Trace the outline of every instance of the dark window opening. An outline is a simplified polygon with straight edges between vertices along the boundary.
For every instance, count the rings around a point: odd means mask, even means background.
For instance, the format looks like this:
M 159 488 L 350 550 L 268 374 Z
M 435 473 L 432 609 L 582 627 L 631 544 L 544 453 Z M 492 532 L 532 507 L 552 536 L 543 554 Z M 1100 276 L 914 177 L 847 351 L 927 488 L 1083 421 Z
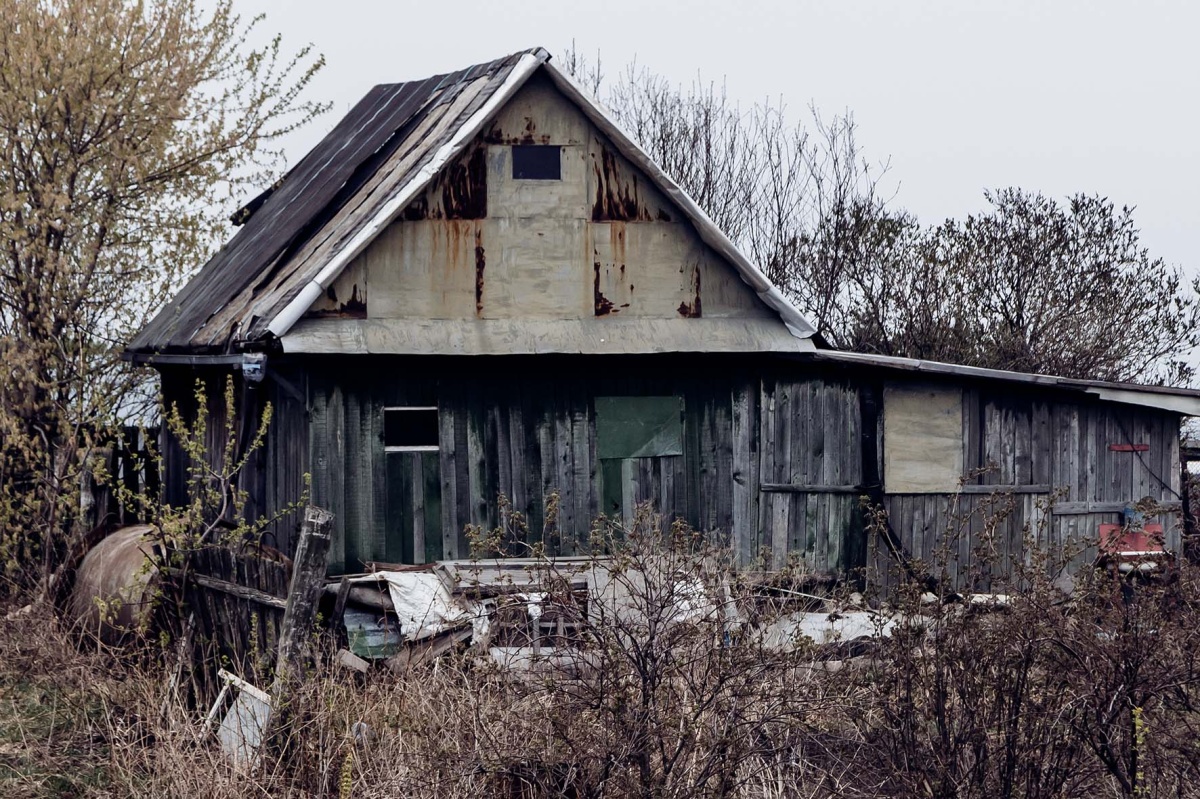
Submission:
M 438 412 L 437 407 L 402 407 L 384 409 L 384 449 L 396 451 L 430 451 L 437 450 L 439 446 L 439 435 Z
M 560 146 L 535 145 L 513 145 L 512 150 L 512 179 L 541 180 L 561 180 L 561 150 Z

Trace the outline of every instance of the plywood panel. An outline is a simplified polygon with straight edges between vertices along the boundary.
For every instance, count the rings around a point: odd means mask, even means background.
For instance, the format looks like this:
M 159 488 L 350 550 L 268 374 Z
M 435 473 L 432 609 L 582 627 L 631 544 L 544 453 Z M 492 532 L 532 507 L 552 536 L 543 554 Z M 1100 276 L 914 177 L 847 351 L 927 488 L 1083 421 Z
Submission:
M 960 389 L 918 384 L 887 384 L 884 390 L 884 480 L 888 493 L 948 493 L 956 490 L 963 472 L 962 409 L 962 394 Z

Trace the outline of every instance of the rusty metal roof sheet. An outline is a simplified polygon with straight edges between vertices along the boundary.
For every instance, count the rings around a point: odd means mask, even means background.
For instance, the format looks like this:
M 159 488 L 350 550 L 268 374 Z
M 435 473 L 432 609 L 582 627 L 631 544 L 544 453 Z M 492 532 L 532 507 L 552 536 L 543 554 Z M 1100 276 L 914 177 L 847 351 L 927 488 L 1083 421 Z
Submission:
M 263 335 L 267 322 L 259 314 L 292 298 L 307 281 L 297 283 L 296 256 L 314 245 L 313 237 L 328 229 L 331 220 L 376 180 L 382 166 L 392 166 L 389 183 L 403 185 L 455 134 L 462 121 L 474 113 L 499 88 L 523 56 L 531 55 L 543 62 L 550 56 L 542 49 L 519 52 L 494 61 L 418 81 L 375 86 L 337 125 L 334 129 L 273 188 L 248 203 L 242 216 L 247 217 L 239 231 L 129 344 L 130 352 L 224 352 L 237 340 Z

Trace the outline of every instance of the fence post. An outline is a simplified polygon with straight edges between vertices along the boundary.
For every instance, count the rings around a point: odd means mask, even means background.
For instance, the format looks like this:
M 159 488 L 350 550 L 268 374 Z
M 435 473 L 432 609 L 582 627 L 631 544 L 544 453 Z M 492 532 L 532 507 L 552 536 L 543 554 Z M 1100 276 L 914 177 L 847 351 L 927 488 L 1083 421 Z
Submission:
M 319 599 L 322 593 L 326 570 L 326 556 L 329 547 L 333 516 L 330 512 L 309 504 L 305 510 L 304 520 L 294 559 L 293 572 L 283 619 L 280 627 L 274 684 L 279 687 L 299 673 L 307 649 L 306 644 L 311 634 Z

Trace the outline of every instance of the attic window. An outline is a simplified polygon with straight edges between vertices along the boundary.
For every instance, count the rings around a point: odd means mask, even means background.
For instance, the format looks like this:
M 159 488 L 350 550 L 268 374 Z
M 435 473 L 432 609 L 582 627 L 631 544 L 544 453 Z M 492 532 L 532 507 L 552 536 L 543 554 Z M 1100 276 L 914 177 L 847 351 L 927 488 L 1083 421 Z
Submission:
M 398 452 L 411 451 L 438 451 L 439 445 L 438 408 L 430 406 L 417 407 L 389 407 L 384 409 L 384 439 L 385 451 Z
M 513 145 L 512 150 L 512 178 L 526 180 L 561 180 L 561 150 L 560 146 L 534 145 Z

